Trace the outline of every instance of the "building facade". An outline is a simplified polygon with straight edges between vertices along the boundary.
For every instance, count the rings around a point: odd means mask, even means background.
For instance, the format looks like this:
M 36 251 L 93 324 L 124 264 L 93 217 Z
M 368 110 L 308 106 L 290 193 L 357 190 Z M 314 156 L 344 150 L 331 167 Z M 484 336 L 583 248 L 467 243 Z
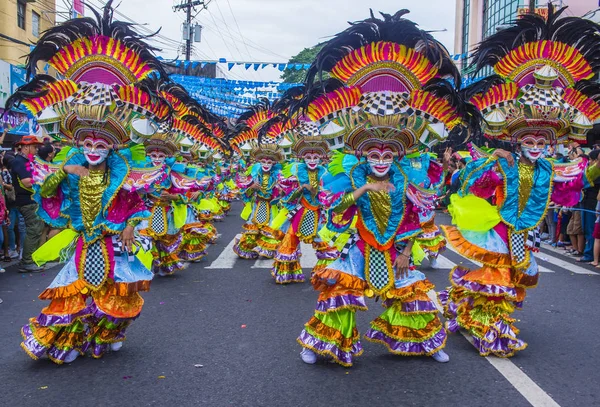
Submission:
M 528 12 L 529 0 L 456 0 L 455 40 L 454 45 L 454 54 L 469 54 L 481 40 L 494 33 L 503 26 L 507 25 L 516 19 L 519 15 Z M 599 0 L 555 0 L 551 2 L 557 7 L 569 6 L 564 15 L 575 16 L 582 16 L 591 11 L 599 8 Z M 536 12 L 542 15 L 547 14 L 547 8 L 548 0 L 538 0 L 536 6 Z M 465 67 L 465 62 L 462 58 L 460 66 Z
M 43 31 L 55 25 L 56 15 L 56 5 L 55 0 L 0 0 L 0 59 L 15 65 L 21 65 L 25 63 L 24 55 L 28 54 L 30 49 L 30 45 L 35 43 Z

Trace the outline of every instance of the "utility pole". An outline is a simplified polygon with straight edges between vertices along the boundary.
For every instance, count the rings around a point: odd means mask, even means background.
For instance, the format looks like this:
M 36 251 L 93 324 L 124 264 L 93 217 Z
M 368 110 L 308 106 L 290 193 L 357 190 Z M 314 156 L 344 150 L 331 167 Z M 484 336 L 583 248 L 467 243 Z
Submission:
M 185 60 L 190 61 L 191 57 L 192 39 L 194 27 L 193 29 L 192 24 L 192 10 L 199 6 L 201 7 L 201 10 L 207 7 L 211 0 L 181 0 L 181 4 L 174 6 L 173 9 L 175 11 L 186 10 L 186 21 L 183 28 L 183 36 L 186 42 L 186 56 Z M 199 42 L 199 36 L 196 37 L 198 38 L 197 42 Z
M 536 0 L 529 0 L 529 11 L 530 13 L 534 13 L 536 9 Z

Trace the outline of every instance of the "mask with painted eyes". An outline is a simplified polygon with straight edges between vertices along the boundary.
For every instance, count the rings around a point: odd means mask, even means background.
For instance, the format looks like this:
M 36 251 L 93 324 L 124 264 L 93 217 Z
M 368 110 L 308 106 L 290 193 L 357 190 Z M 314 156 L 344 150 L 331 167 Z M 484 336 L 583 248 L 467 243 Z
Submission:
M 545 137 L 526 136 L 521 139 L 521 151 L 524 156 L 532 162 L 536 162 L 537 160 L 546 156 L 548 146 L 547 146 Z
M 151 152 L 150 151 L 149 157 L 151 161 L 154 166 L 162 166 L 164 163 L 166 159 L 166 154 L 163 152 L 156 150 Z
M 310 170 L 313 170 L 318 167 L 318 166 L 321 162 L 321 157 L 319 154 L 315 153 L 309 153 L 304 155 L 304 161 L 307 166 Z
M 376 177 L 384 177 L 390 170 L 394 160 L 394 154 L 391 149 L 384 148 L 383 150 L 377 149 L 372 149 L 366 154 L 366 158 L 372 172 Z
M 107 141 L 103 139 L 88 137 L 83 140 L 82 150 L 86 160 L 90 165 L 95 166 L 100 164 L 104 162 L 108 156 L 110 152 L 110 147 Z
M 261 159 L 259 162 L 263 171 L 265 172 L 269 172 L 273 166 L 274 165 L 274 161 L 267 159 Z

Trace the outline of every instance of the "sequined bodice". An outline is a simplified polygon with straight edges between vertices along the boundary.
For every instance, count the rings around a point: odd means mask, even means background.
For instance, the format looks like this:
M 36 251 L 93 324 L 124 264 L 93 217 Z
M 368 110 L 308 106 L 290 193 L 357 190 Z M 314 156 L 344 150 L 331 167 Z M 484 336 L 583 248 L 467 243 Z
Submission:
M 386 191 L 367 191 L 374 218 L 380 233 L 384 233 L 387 227 L 392 210 L 391 203 L 391 199 L 389 193 Z M 367 177 L 367 183 L 374 183 L 378 182 L 375 178 Z
M 80 195 L 80 204 L 83 222 L 84 225 L 87 230 L 91 229 L 97 216 L 100 212 L 102 205 L 101 199 L 104 191 L 106 189 L 107 183 L 104 179 L 105 172 L 103 170 L 99 171 L 92 171 L 91 169 L 88 176 L 81 178 L 79 183 Z
M 318 170 L 309 170 L 307 171 L 310 185 L 314 188 L 318 188 L 319 187 Z
M 535 166 L 522 163 L 519 162 L 518 166 L 519 178 L 519 187 L 518 191 L 519 195 L 519 200 L 518 211 L 519 215 L 522 213 L 526 206 L 530 196 L 532 190 Z

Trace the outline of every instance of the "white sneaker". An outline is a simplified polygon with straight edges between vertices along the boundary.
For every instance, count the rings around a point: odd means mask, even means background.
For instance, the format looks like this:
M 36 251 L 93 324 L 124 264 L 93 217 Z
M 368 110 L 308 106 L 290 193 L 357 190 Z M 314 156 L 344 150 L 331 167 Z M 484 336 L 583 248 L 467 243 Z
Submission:
M 80 355 L 78 350 L 74 349 L 67 354 L 67 355 L 64 361 L 64 363 L 71 363 Z
M 437 261 L 437 258 L 432 258 L 434 259 L 430 259 L 430 268 L 435 269 L 440 269 L 440 267 Z
M 117 352 L 118 351 L 122 348 L 123 342 L 114 342 L 116 343 L 111 343 L 110 346 L 111 351 Z
M 11 259 L 15 259 L 20 257 L 20 253 L 15 250 L 9 250 L 9 256 Z
M 304 348 L 300 353 L 302 361 L 305 363 L 310 364 L 315 364 L 317 360 L 317 356 L 314 352 L 307 348 Z
M 434 360 L 441 363 L 445 363 L 449 362 L 449 356 L 442 350 L 441 350 L 432 355 L 432 356 Z

